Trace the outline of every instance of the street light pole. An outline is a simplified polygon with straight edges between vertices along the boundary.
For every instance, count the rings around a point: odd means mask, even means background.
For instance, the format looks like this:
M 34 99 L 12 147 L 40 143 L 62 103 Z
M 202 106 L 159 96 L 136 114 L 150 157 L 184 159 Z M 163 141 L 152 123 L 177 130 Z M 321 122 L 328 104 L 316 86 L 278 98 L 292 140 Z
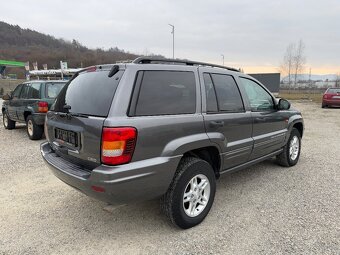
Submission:
M 224 65 L 224 55 L 222 54 L 221 53 L 222 59 L 223 67 Z
M 167 24 L 172 27 L 172 32 L 171 30 L 172 36 L 172 45 L 173 43 L 172 47 L 173 46 L 172 52 L 173 50 L 173 60 L 174 58 L 174 38 L 175 26 L 171 24 Z

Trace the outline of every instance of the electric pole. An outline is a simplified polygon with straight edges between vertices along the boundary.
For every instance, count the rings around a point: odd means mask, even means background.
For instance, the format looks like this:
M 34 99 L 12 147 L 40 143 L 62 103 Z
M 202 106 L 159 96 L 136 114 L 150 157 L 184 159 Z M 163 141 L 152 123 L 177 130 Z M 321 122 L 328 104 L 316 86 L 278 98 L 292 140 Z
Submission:
M 172 36 L 172 56 L 173 54 L 172 58 L 174 59 L 174 40 L 175 26 L 171 24 L 167 24 L 172 27 L 172 32 L 171 30 Z
M 223 67 L 224 65 L 224 55 L 222 54 L 221 53 L 222 59 Z

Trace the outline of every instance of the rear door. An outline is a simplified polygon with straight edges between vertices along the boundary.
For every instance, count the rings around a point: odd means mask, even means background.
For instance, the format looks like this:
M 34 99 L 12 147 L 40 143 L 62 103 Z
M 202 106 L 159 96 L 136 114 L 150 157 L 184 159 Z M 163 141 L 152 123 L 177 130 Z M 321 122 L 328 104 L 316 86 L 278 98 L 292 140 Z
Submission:
M 244 163 L 248 160 L 251 153 L 253 144 L 252 133 L 252 120 L 251 113 L 245 110 L 244 104 L 238 87 L 233 76 L 216 71 L 212 72 L 200 72 L 201 78 L 204 84 L 205 98 L 205 109 L 203 109 L 204 122 L 207 133 L 211 140 L 217 142 L 222 150 L 223 160 L 223 168 L 227 169 Z M 216 134 L 220 138 L 216 139 Z
M 15 89 L 12 94 L 12 97 L 10 101 L 9 99 L 8 106 L 8 114 L 11 120 L 17 120 L 17 115 L 16 110 L 19 98 L 23 85 L 24 84 L 19 84 Z
M 29 99 L 29 92 L 31 84 L 27 83 L 26 82 L 23 86 L 22 90 L 20 94 L 20 96 L 17 102 L 16 109 L 16 113 L 19 120 L 20 121 L 25 121 L 24 114 L 25 109 L 26 111 L 26 107 L 28 103 Z
M 253 131 L 252 136 L 254 140 L 254 147 L 251 155 L 251 159 L 255 159 L 264 156 L 281 148 L 284 142 L 287 131 L 287 117 L 285 112 L 276 111 L 273 96 L 259 83 L 247 77 L 239 77 L 241 85 L 243 86 L 246 97 L 245 97 L 249 102 L 251 109 L 251 113 L 253 120 Z
M 47 130 L 47 139 L 56 153 L 63 157 L 86 167 L 92 168 L 100 164 L 101 139 L 103 124 L 109 112 L 114 95 L 120 79 L 124 71 L 120 71 L 112 77 L 108 77 L 109 69 L 101 68 L 92 68 L 87 71 L 82 72 L 63 87 L 47 115 L 47 120 L 46 124 Z

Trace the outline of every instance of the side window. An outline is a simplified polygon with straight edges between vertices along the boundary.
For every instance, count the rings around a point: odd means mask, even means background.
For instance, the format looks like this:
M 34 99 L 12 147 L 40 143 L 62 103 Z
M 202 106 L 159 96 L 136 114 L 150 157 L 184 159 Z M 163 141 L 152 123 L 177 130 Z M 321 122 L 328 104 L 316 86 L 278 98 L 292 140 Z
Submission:
M 204 73 L 203 76 L 205 86 L 207 107 L 207 112 L 216 112 L 218 111 L 217 100 L 215 91 L 214 87 L 210 74 L 206 73 Z
M 272 97 L 264 88 L 257 83 L 249 79 L 240 77 L 240 79 L 245 89 L 245 91 L 249 99 L 252 111 L 270 111 L 274 109 L 274 105 Z
M 217 98 L 219 111 L 230 112 L 243 112 L 244 110 L 243 102 L 239 90 L 235 81 L 232 76 L 228 75 L 220 74 L 211 74 L 212 80 L 215 87 Z
M 40 97 L 40 88 L 41 84 L 39 83 L 35 83 L 31 84 L 31 86 L 29 90 L 29 93 L 28 98 L 37 99 L 41 98 Z
M 19 96 L 22 89 L 23 84 L 21 84 L 17 86 L 14 91 L 13 90 L 12 97 L 13 99 L 17 99 Z
M 24 98 L 22 99 L 28 98 L 29 86 L 31 85 L 27 84 L 24 84 L 20 95 L 20 98 Z
M 184 114 L 195 113 L 196 109 L 196 84 L 195 77 L 193 72 L 169 71 L 144 71 L 144 72 L 140 86 L 139 94 L 136 105 L 135 114 L 137 116 L 153 115 Z

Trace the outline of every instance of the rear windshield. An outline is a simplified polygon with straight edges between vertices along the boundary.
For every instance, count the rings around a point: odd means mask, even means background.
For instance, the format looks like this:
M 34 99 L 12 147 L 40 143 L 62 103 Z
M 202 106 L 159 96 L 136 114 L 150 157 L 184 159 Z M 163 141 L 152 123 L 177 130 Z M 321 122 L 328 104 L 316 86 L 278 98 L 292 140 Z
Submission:
M 329 89 L 328 89 L 327 93 L 332 94 L 340 93 L 340 89 L 335 88 L 331 88 Z
M 109 71 L 97 71 L 93 72 L 87 72 L 81 73 L 75 78 L 64 86 L 51 109 L 53 111 L 62 112 L 66 112 L 89 115 L 92 116 L 107 117 L 111 104 L 114 95 L 119 82 L 119 80 L 123 73 L 121 70 L 112 77 L 108 77 Z M 64 108 L 70 108 L 68 110 Z M 63 106 L 67 105 L 67 107 Z
M 51 83 L 46 83 L 46 94 L 48 98 L 56 98 L 61 90 L 64 86 L 67 83 L 60 83 L 62 82 L 55 83 L 49 82 Z

